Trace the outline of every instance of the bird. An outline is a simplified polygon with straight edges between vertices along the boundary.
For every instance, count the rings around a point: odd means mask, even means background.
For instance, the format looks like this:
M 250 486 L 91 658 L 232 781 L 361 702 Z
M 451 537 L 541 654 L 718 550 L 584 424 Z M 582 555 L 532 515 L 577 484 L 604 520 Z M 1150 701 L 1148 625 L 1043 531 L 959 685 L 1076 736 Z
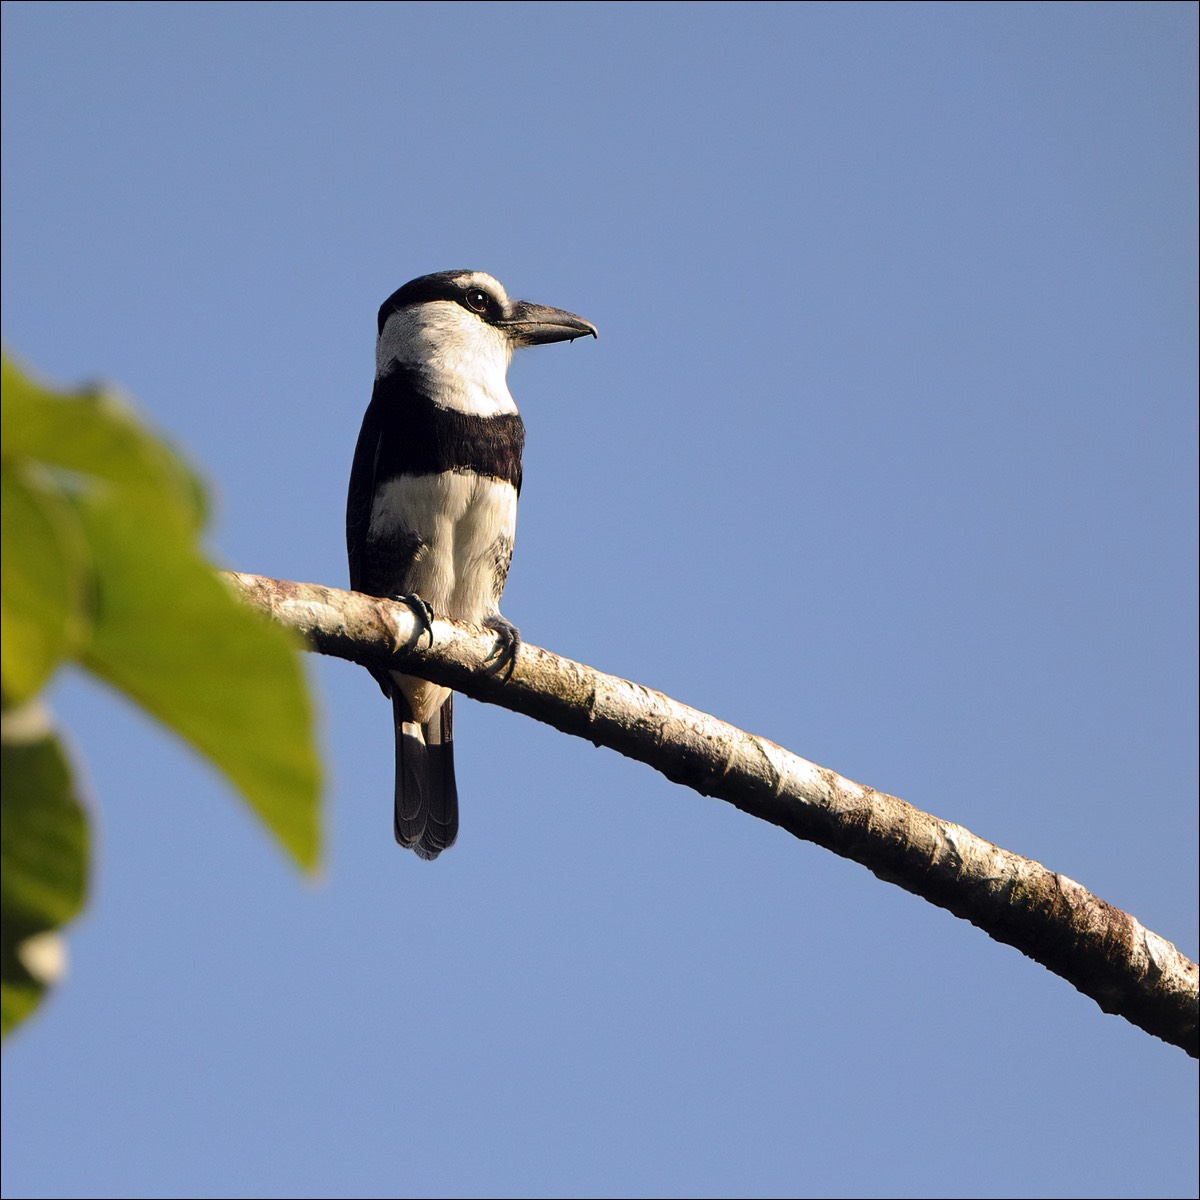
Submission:
M 430 618 L 435 614 L 488 627 L 498 636 L 493 665 L 511 668 L 521 639 L 518 628 L 501 615 L 499 606 L 513 552 L 525 430 L 505 377 L 515 349 L 599 335 L 593 323 L 568 311 L 513 299 L 491 274 L 473 270 L 447 270 L 415 278 L 391 294 L 379 309 L 374 387 L 356 444 L 348 491 L 346 528 L 351 588 L 359 593 L 407 601 L 432 640 Z M 456 841 L 459 819 L 453 756 L 453 697 L 450 689 L 395 671 L 372 668 L 372 674 L 392 703 L 395 738 L 394 836 L 424 860 L 432 860 Z

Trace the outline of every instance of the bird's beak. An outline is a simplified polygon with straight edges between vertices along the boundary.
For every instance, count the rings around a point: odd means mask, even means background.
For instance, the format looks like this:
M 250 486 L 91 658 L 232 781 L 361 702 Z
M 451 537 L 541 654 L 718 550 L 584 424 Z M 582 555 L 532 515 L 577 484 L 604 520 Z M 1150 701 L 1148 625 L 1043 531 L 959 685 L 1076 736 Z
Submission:
M 511 308 L 511 315 L 496 324 L 506 331 L 513 344 L 518 347 L 545 344 L 587 336 L 598 337 L 596 327 L 585 319 L 566 311 L 524 301 L 513 301 Z

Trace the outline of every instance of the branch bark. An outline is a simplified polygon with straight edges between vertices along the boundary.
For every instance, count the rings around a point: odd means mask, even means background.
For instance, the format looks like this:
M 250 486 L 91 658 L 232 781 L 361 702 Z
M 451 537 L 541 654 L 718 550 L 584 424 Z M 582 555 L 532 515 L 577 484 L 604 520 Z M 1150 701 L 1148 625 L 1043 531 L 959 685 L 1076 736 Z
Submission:
M 519 712 L 653 766 L 667 777 L 862 864 L 877 875 L 969 921 L 1066 979 L 1107 1013 L 1118 1014 L 1149 1033 L 1200 1057 L 1198 1005 L 1199 968 L 1173 945 L 1071 879 L 888 795 L 847 779 L 785 749 L 645 687 L 522 643 L 510 676 L 498 675 L 487 660 L 495 647 L 494 634 L 461 623 L 435 619 L 431 647 L 407 605 L 331 588 L 233 573 L 227 577 L 248 602 L 303 636 L 314 650 L 365 665 L 399 667 L 478 699 Z

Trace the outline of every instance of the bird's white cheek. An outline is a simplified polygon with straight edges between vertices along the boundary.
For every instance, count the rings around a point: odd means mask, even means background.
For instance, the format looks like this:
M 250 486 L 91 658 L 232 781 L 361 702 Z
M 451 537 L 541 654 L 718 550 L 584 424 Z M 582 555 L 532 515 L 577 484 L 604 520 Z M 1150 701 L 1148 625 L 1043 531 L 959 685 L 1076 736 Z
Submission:
M 437 402 L 443 406 L 484 416 L 515 412 L 516 406 L 507 385 L 506 374 L 511 358 L 511 349 L 506 339 L 491 327 L 477 323 L 470 337 L 442 342 L 431 358 L 431 365 L 441 370 Z
M 377 371 L 383 371 L 391 360 L 420 365 L 435 401 L 441 406 L 481 416 L 488 416 L 518 411 L 505 381 L 513 349 L 505 335 L 454 303 L 438 301 L 405 310 L 390 318 L 377 352 Z

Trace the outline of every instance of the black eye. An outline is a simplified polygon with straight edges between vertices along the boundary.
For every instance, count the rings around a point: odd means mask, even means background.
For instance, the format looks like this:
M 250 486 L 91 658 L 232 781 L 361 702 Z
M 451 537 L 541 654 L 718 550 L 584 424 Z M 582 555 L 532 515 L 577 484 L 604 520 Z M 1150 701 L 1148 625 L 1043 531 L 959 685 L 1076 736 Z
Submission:
M 491 299 L 486 292 L 478 288 L 472 288 L 467 291 L 465 297 L 467 306 L 473 311 L 481 314 L 487 311 L 491 303 Z

